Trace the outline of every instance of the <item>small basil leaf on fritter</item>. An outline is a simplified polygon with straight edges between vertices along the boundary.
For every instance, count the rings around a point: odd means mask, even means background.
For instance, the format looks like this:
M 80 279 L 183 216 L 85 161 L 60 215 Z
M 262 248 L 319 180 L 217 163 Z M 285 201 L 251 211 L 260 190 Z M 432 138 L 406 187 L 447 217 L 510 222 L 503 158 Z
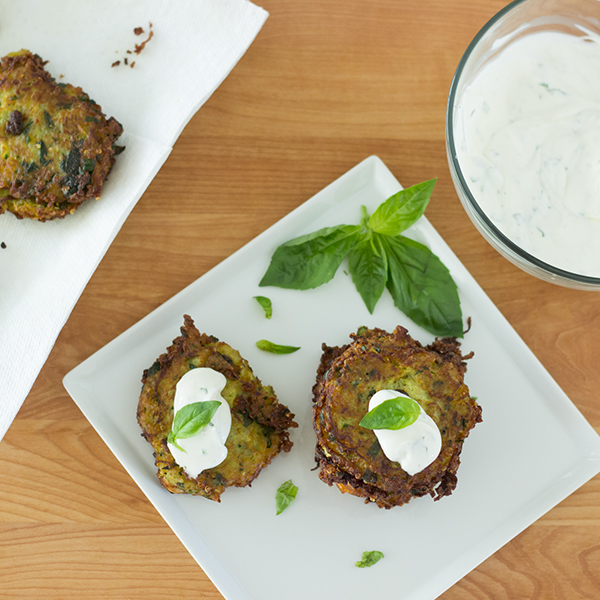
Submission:
M 256 341 L 256 346 L 261 350 L 272 353 L 277 354 L 289 354 L 295 352 L 301 348 L 292 346 L 276 344 L 267 340 L 262 340 Z
M 378 207 L 368 221 L 368 226 L 373 231 L 385 235 L 397 235 L 415 223 L 423 214 L 429 202 L 431 194 L 436 182 L 436 178 L 412 186 L 393 195 Z
M 279 487 L 276 493 L 276 515 L 281 514 L 295 499 L 299 488 L 293 484 L 292 480 L 288 480 Z
M 391 430 L 398 430 L 406 427 L 414 423 L 417 419 L 420 413 L 420 406 L 416 401 L 408 397 L 398 397 L 386 400 L 368 412 L 362 419 L 359 424 L 362 427 L 373 430 L 378 430 L 382 429 Z
M 367 551 L 362 553 L 362 560 L 356 562 L 354 566 L 361 568 L 370 567 L 377 563 L 380 559 L 384 558 L 384 554 L 379 551 Z
M 274 286 L 291 289 L 305 290 L 317 287 L 331 280 L 341 263 L 355 243 L 361 226 L 340 225 L 335 227 L 324 228 L 313 233 L 290 240 L 277 248 L 273 255 L 269 266 L 259 285 L 264 286 Z
M 271 319 L 272 315 L 272 303 L 270 299 L 264 296 L 254 296 L 258 303 L 263 309 L 267 319 Z
M 388 275 L 388 267 L 387 258 L 377 234 L 372 234 L 368 236 L 364 236 L 352 249 L 349 254 L 349 269 L 352 279 L 368 310 L 372 314 L 377 303 L 385 289 Z
M 389 270 L 387 285 L 396 306 L 416 323 L 435 335 L 442 336 L 463 337 L 462 313 L 457 288 L 447 268 L 428 247 L 402 236 L 393 237 L 382 237 L 382 242 L 387 254 Z
M 197 434 L 209 423 L 221 404 L 221 401 L 208 401 L 204 402 L 197 402 L 186 405 L 176 412 L 171 431 L 168 437 L 168 441 L 176 445 L 175 440 L 190 438 Z

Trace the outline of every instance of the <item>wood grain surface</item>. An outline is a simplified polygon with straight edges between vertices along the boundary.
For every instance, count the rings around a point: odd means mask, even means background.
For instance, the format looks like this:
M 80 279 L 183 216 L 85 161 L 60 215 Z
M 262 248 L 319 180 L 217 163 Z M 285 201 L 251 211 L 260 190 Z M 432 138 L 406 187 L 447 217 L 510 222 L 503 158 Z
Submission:
M 461 207 L 450 178 L 445 151 L 444 131 L 447 95 L 456 66 L 473 35 L 506 3 L 496 0 L 266 0 L 260 4 L 271 14 L 259 35 L 234 70 L 186 127 L 167 161 L 136 206 L 85 289 L 20 412 L 0 446 L 0 598 L 56 600 L 67 598 L 114 599 L 221 599 L 219 593 L 92 428 L 63 388 L 62 378 L 72 368 L 369 155 L 377 154 L 405 187 L 436 176 L 439 181 L 426 216 L 592 426 L 600 432 L 600 371 L 597 360 L 600 335 L 600 295 L 550 285 L 523 273 L 496 253 L 479 235 Z M 596 477 L 528 528 L 441 596 L 445 600 L 592 600 L 600 598 L 600 477 Z

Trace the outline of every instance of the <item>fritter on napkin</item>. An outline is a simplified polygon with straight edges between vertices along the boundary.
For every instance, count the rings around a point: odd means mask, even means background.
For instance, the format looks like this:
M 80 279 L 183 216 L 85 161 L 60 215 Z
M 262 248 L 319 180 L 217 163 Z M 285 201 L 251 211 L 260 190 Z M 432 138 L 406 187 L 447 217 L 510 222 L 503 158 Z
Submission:
M 452 493 L 457 483 L 456 473 L 459 465 L 462 446 L 471 429 L 481 420 L 481 410 L 462 379 L 467 367 L 458 345 L 456 338 L 445 338 L 425 347 L 410 337 L 406 329 L 398 326 L 393 333 L 362 327 L 352 336 L 352 343 L 341 347 L 330 347 L 325 344 L 314 387 L 313 425 L 317 438 L 315 458 L 320 468 L 319 478 L 331 486 L 335 484 L 341 491 L 365 498 L 365 503 L 374 502 L 383 509 L 404 504 L 414 497 L 429 494 L 436 500 Z M 425 469 L 411 476 L 396 462 L 389 460 L 382 451 L 375 433 L 358 425 L 367 412 L 370 398 L 379 390 L 398 390 L 413 398 L 435 422 L 442 436 L 442 448 L 437 458 Z
M 114 144 L 122 132 L 122 127 L 114 118 L 106 119 L 100 107 L 81 88 L 56 82 L 44 68 L 45 63 L 41 57 L 25 49 L 5 56 L 0 62 L 0 214 L 6 211 L 12 212 L 19 218 L 26 217 L 43 221 L 63 217 L 75 211 L 87 198 L 99 198 L 103 184 L 112 168 L 116 154 L 122 149 Z
M 184 323 L 180 335 L 162 356 L 148 369 L 144 371 L 142 381 L 143 385 L 138 405 L 137 418 L 143 432 L 143 437 L 152 445 L 160 481 L 169 492 L 201 495 L 218 502 L 225 488 L 232 486 L 241 487 L 249 485 L 280 451 L 288 452 L 292 447 L 288 430 L 297 426 L 288 408 L 279 403 L 272 387 L 263 385 L 237 350 L 214 337 L 199 332 L 190 316 L 184 314 Z M 174 398 L 177 383 L 191 368 L 208 367 L 223 374 L 227 381 L 222 395 L 231 408 L 232 426 L 225 445 L 228 451 L 226 459 L 218 466 L 201 472 L 197 478 L 192 478 L 175 461 L 167 445 L 167 436 L 172 427 Z

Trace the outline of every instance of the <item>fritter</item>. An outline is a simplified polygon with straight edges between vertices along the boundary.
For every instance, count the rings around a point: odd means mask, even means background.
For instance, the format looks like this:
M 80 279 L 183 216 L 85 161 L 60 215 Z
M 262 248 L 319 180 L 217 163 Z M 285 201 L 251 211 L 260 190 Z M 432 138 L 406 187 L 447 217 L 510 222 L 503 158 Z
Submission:
M 171 492 L 201 495 L 219 502 L 221 493 L 229 486 L 243 487 L 249 485 L 278 453 L 290 451 L 293 445 L 289 438 L 289 429 L 297 426 L 289 409 L 278 401 L 272 387 L 263 385 L 237 350 L 213 336 L 199 332 L 190 316 L 185 315 L 181 334 L 158 360 L 143 373 L 142 388 L 137 411 L 137 419 L 143 431 L 142 436 L 152 445 L 159 478 L 164 487 Z M 189 370 L 198 367 L 208 367 L 223 374 L 227 382 L 221 394 L 231 407 L 232 425 L 226 444 L 228 452 L 226 459 L 218 466 L 201 472 L 197 478 L 191 478 L 175 461 L 167 445 L 167 437 L 173 422 L 173 408 L 176 384 Z
M 87 199 L 100 197 L 102 187 L 115 161 L 115 156 L 123 149 L 115 144 L 123 130 L 121 124 L 112 117 L 107 120 L 100 106 L 78 87 L 56 82 L 44 68 L 46 61 L 25 49 L 5 56 L 0 62 L 0 214 L 6 211 L 12 212 L 19 218 L 30 218 L 44 221 L 63 217 L 73 212 Z
M 315 459 L 318 464 L 320 479 L 331 486 L 335 485 L 343 492 L 365 498 L 365 503 L 374 502 L 382 509 L 403 505 L 413 498 L 429 494 L 436 500 L 452 493 L 456 486 L 462 446 L 470 431 L 481 419 L 481 408 L 471 396 L 463 378 L 466 371 L 465 360 L 471 356 L 462 356 L 459 342 L 454 338 L 441 339 L 426 347 L 411 338 L 406 329 L 399 326 L 391 334 L 379 329 L 360 328 L 348 345 L 337 347 L 322 346 L 323 351 L 314 387 L 313 424 L 317 439 Z M 358 425 L 368 411 L 369 400 L 376 392 L 387 389 L 403 392 L 416 401 L 435 422 L 442 436 L 442 449 L 432 464 L 412 476 L 403 470 L 398 462 L 390 461 L 382 451 L 374 431 Z

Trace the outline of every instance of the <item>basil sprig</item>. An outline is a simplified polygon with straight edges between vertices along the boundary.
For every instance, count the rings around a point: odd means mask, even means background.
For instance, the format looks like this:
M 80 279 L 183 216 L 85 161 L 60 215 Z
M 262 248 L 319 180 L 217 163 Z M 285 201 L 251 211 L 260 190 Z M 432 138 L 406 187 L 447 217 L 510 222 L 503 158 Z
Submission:
M 277 489 L 276 496 L 276 515 L 281 514 L 295 499 L 299 488 L 293 484 L 292 480 L 288 480 Z
M 406 427 L 414 423 L 417 419 L 421 410 L 419 404 L 414 400 L 408 397 L 402 396 L 386 400 L 367 413 L 362 419 L 359 424 L 360 426 L 368 429 L 377 430 L 383 429 L 392 430 L 398 430 Z
M 384 554 L 379 551 L 365 551 L 362 555 L 362 560 L 356 562 L 354 566 L 361 568 L 370 567 L 377 563 L 380 559 L 384 558 Z
M 384 290 L 388 289 L 396 306 L 416 323 L 435 335 L 463 337 L 462 315 L 457 287 L 447 268 L 429 248 L 400 234 L 420 219 L 429 201 L 436 180 L 432 179 L 396 193 L 380 205 L 372 215 L 368 214 L 366 207 L 362 207 L 361 225 L 341 225 L 321 229 L 313 233 L 290 240 L 275 250 L 268 268 L 259 285 L 302 290 L 315 288 L 331 280 L 343 260 L 347 257 L 350 275 L 368 310 L 372 314 Z
M 185 452 L 184 448 L 177 444 L 177 439 L 184 439 L 192 437 L 198 434 L 211 420 L 215 414 L 221 403 L 220 401 L 207 401 L 203 402 L 197 402 L 186 405 L 176 412 L 173 422 L 172 428 L 166 440 L 181 451 Z

